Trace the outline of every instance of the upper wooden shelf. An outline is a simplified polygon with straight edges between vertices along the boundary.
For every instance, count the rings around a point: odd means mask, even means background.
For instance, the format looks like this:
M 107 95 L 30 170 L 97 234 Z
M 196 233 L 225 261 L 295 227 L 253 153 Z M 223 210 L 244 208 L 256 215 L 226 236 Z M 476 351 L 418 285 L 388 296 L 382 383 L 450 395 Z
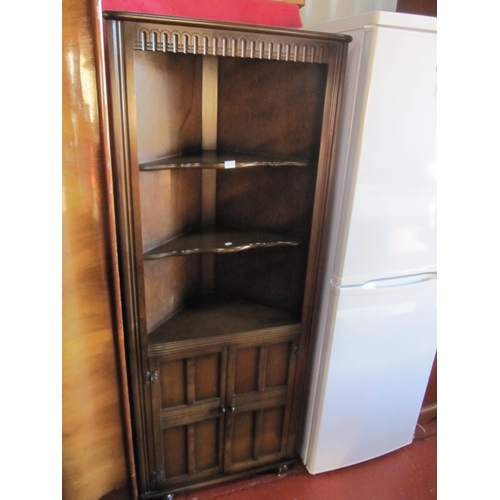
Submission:
M 144 253 L 144 259 L 149 260 L 166 257 L 188 255 L 202 253 L 229 253 L 262 247 L 287 246 L 297 246 L 302 242 L 295 238 L 263 232 L 255 231 L 243 231 L 231 229 L 221 228 L 214 226 L 204 226 L 200 230 L 180 235 Z
M 139 165 L 140 171 L 152 171 L 170 169 L 221 169 L 263 167 L 286 167 L 295 166 L 304 167 L 308 165 L 308 162 L 304 160 L 279 158 L 271 156 L 222 152 L 208 150 L 195 154 L 179 155 L 143 163 Z

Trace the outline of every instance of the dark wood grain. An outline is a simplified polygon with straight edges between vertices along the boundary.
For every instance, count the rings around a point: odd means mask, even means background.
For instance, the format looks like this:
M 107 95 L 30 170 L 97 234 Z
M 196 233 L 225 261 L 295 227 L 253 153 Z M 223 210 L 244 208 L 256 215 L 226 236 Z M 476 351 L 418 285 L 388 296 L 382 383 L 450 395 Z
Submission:
M 160 421 L 163 429 L 174 427 L 177 427 L 184 424 L 189 425 L 203 420 L 207 418 L 218 418 L 220 411 L 220 398 L 212 398 L 212 399 L 194 404 L 181 405 L 161 410 Z
M 437 17 L 437 0 L 398 0 L 396 10 L 398 12 L 420 15 L 435 17 Z
M 307 249 L 302 246 L 295 247 L 280 247 L 272 249 L 263 249 L 255 250 L 254 256 L 249 252 L 243 252 L 224 255 L 216 255 L 215 262 L 215 288 L 218 293 L 237 296 L 247 300 L 271 307 L 288 311 L 296 317 L 300 319 L 303 302 L 307 260 Z M 261 283 L 267 283 L 264 288 Z
M 283 448 L 283 431 L 285 411 L 285 405 L 266 409 L 262 411 L 262 433 L 260 438 L 261 444 L 260 449 L 261 455 L 266 456 L 273 455 L 277 453 L 281 453 Z
M 180 340 L 197 339 L 205 337 L 218 337 L 235 333 L 256 331 L 296 324 L 297 320 L 294 316 L 286 312 L 243 300 L 214 296 L 202 296 L 187 305 L 176 314 L 160 325 L 149 335 L 149 342 L 151 346 Z
M 219 65 L 219 86 L 218 149 L 244 153 L 255 153 L 308 159 L 314 164 L 317 159 L 320 136 L 326 79 L 327 66 L 311 64 L 307 65 L 278 61 L 251 60 L 242 58 L 221 58 Z
M 220 386 L 221 382 L 221 373 L 220 368 L 221 362 L 219 353 L 209 353 L 205 355 L 196 356 L 195 375 L 195 401 L 203 400 L 215 397 L 219 397 Z
M 150 356 L 154 356 L 162 354 L 172 355 L 183 352 L 187 349 L 203 348 L 202 349 L 210 348 L 214 346 L 245 345 L 252 345 L 264 343 L 271 337 L 275 340 L 286 340 L 296 337 L 301 329 L 301 323 L 291 323 L 283 326 L 279 326 L 255 330 L 245 331 L 236 333 L 208 336 L 203 336 L 177 340 L 165 340 L 165 338 L 157 338 L 154 343 L 150 343 L 148 351 Z
M 270 335 L 267 339 L 257 344 L 251 343 L 230 347 L 229 353 L 227 403 L 231 409 L 227 418 L 225 449 L 225 471 L 236 471 L 282 458 L 288 453 L 287 443 L 291 398 L 294 379 L 295 355 L 293 347 L 297 344 L 298 335 L 283 342 Z M 266 381 L 267 366 L 272 367 L 274 363 L 286 367 L 285 371 L 287 375 L 282 379 L 285 384 L 273 387 Z
M 254 426 L 255 412 L 248 411 L 235 414 L 231 414 L 228 418 L 233 421 L 230 435 L 230 452 L 226 457 L 226 461 L 229 457 L 231 461 L 231 467 L 226 466 L 226 470 L 230 471 L 234 469 L 234 464 L 241 462 L 245 462 L 246 463 L 252 460 L 253 445 L 254 437 Z
M 139 176 L 140 187 L 142 240 L 143 251 L 147 251 L 170 239 L 186 230 L 201 225 L 202 221 L 201 192 L 202 194 L 201 176 L 199 171 L 160 171 L 153 175 L 141 172 Z
M 140 170 L 145 171 L 154 171 L 166 169 L 214 169 L 231 170 L 235 168 L 276 167 L 287 167 L 291 166 L 300 167 L 305 167 L 308 165 L 307 161 L 298 159 L 284 158 L 254 154 L 244 154 L 211 150 L 207 150 L 194 154 L 178 155 L 142 163 L 140 165 Z
M 253 460 L 258 461 L 261 456 L 262 427 L 263 414 L 264 410 L 260 409 L 255 412 L 254 440 L 252 456 Z
M 152 371 L 155 370 L 159 372 L 160 382 L 159 386 L 152 386 L 156 391 L 158 387 L 162 391 L 154 397 L 161 402 L 160 409 L 182 406 L 188 404 L 188 383 L 185 363 L 185 359 L 169 359 L 161 363 L 157 362 Z
M 164 462 L 159 464 L 160 468 L 157 470 L 164 470 L 166 479 L 179 476 L 187 475 L 187 451 L 187 426 L 178 426 L 163 430 L 163 439 L 162 443 L 165 453 Z
M 258 345 L 249 347 L 237 349 L 235 355 L 235 365 L 233 385 L 233 394 L 252 392 L 258 391 L 259 359 L 260 349 Z
M 287 387 L 280 387 L 278 388 L 273 388 L 260 391 L 241 391 L 241 388 L 235 388 L 235 390 L 231 404 L 235 405 L 236 411 L 240 411 L 243 407 L 247 410 L 256 410 L 268 407 L 283 406 L 286 401 Z M 239 364 L 235 369 L 239 372 Z
M 201 266 L 200 255 L 190 255 L 171 259 L 160 259 L 148 260 L 144 262 L 144 289 L 147 331 L 150 332 L 180 309 L 195 296 L 200 293 L 200 286 Z
M 218 468 L 219 461 L 218 459 L 219 455 L 220 439 L 219 429 L 217 425 L 218 421 L 214 419 L 198 422 L 195 426 L 195 438 L 196 442 L 195 453 L 195 458 L 196 470 L 203 471 L 210 469 Z
M 195 428 L 194 424 L 187 425 L 188 431 L 188 474 L 194 474 L 196 471 L 196 447 Z
M 259 248 L 282 246 L 296 246 L 300 244 L 300 240 L 292 237 L 269 233 L 262 231 L 250 231 L 230 229 L 214 226 L 203 226 L 201 229 L 183 234 L 164 243 L 152 249 L 144 254 L 145 260 L 157 259 L 166 257 L 205 253 L 230 253 Z
M 105 11 L 103 14 L 104 19 L 134 22 L 140 23 L 141 26 L 146 25 L 156 25 L 159 29 L 163 26 L 175 26 L 187 31 L 200 29 L 206 27 L 210 29 L 215 29 L 222 34 L 237 32 L 241 34 L 250 34 L 256 36 L 263 34 L 275 35 L 282 38 L 291 37 L 303 43 L 310 40 L 317 42 L 328 42 L 334 44 L 339 42 L 342 44 L 351 42 L 352 38 L 348 35 L 340 34 L 322 33 L 300 29 L 301 30 L 279 27 L 247 24 L 195 19 L 189 19 L 178 17 L 169 17 L 151 14 L 135 13 L 115 11 Z M 193 53 L 193 47 L 189 47 L 186 52 Z
M 266 374 L 268 366 L 267 365 L 267 358 L 268 346 L 260 346 L 259 351 L 258 379 L 257 386 L 257 390 L 261 392 L 265 389 L 266 385 Z M 271 371 L 273 370 L 271 367 Z
M 193 492 L 205 489 L 215 485 L 235 481 L 252 475 L 256 475 L 271 471 L 276 471 L 281 467 L 285 466 L 289 467 L 300 462 L 300 458 L 294 457 L 295 458 L 281 460 L 254 467 L 249 469 L 229 474 L 223 473 L 214 474 L 204 477 L 200 474 L 199 476 L 180 483 L 176 485 L 161 489 L 157 491 L 142 494 L 141 497 L 144 500 L 163 500 L 167 494 L 184 494 L 189 491 Z M 121 498 L 118 500 L 126 500 Z M 114 498 L 109 500 L 115 500 Z
M 226 348 L 216 346 L 204 349 L 193 349 L 174 354 L 152 358 L 151 366 L 159 370 L 159 383 L 152 383 L 155 399 L 161 402 L 155 406 L 154 421 L 155 428 L 160 431 L 160 439 L 155 439 L 156 459 L 157 470 L 165 470 L 165 481 L 159 487 L 180 484 L 198 478 L 214 476 L 222 470 L 222 457 L 221 453 L 223 438 L 220 408 L 225 404 L 225 383 Z M 175 394 L 181 388 L 180 395 L 172 398 L 170 394 L 172 389 Z M 209 391 L 205 385 L 204 379 L 208 380 Z
M 289 167 L 285 169 L 260 168 L 251 170 L 245 169 L 234 171 L 217 171 L 216 223 L 223 226 L 238 227 L 261 230 L 294 236 L 301 239 L 309 238 L 313 210 L 316 175 L 316 168 Z
M 288 385 L 289 366 L 290 346 L 288 343 L 276 343 L 267 346 L 267 353 L 268 362 L 265 368 L 265 372 L 263 377 L 265 382 L 264 388 L 282 387 Z
M 176 54 L 134 51 L 133 58 L 135 87 L 139 91 L 135 93 L 137 120 L 136 127 L 138 163 L 201 149 L 201 109 L 202 101 L 201 72 L 202 59 L 198 56 L 187 56 L 183 54 Z
M 187 382 L 187 401 L 188 405 L 193 405 L 195 402 L 195 359 L 191 357 L 186 360 Z

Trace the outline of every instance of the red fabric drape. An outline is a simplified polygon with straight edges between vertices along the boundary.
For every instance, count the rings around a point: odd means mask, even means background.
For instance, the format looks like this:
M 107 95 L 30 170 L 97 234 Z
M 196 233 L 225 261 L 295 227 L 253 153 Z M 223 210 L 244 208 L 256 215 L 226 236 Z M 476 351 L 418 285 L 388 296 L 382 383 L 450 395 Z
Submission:
M 293 4 L 263 0 L 152 0 L 102 0 L 102 9 L 104 10 L 140 13 L 199 19 L 214 20 L 280 27 L 298 28 L 302 27 L 298 6 Z

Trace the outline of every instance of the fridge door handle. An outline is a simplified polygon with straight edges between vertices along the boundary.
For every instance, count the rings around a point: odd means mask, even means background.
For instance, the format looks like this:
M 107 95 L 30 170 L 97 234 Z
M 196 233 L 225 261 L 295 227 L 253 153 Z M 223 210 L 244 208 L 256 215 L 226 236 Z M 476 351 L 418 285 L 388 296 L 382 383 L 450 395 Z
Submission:
M 376 289 L 393 288 L 395 287 L 412 285 L 426 282 L 431 281 L 437 279 L 437 273 L 424 273 L 420 274 L 400 277 L 396 278 L 392 278 L 369 281 L 363 284 L 362 287 L 364 289 Z

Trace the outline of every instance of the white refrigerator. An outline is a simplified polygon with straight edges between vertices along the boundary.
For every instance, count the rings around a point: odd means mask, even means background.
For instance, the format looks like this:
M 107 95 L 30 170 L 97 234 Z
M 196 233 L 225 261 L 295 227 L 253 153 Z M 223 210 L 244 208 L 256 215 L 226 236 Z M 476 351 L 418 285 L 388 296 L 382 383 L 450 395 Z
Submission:
M 436 240 L 436 103 L 437 93 L 436 18 L 389 12 L 373 12 L 306 28 L 318 31 L 350 34 L 354 38 L 349 47 L 339 135 L 338 164 L 330 210 L 328 254 L 318 326 L 309 403 L 301 452 L 301 457 L 309 472 L 315 474 L 348 466 L 380 456 L 411 443 L 436 351 L 436 298 L 437 276 Z

